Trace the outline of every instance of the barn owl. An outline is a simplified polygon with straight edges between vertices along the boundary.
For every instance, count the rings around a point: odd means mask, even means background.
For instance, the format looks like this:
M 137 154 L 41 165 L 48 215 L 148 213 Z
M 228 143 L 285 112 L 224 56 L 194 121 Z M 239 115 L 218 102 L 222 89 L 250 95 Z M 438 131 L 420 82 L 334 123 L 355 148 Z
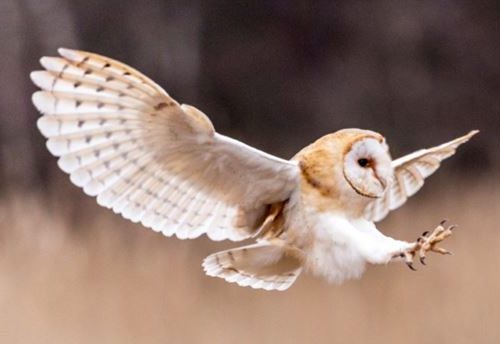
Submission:
M 195 107 L 177 102 L 153 81 L 133 68 L 110 58 L 87 52 L 60 48 L 58 57 L 42 57 L 41 64 L 45 70 L 32 72 L 31 79 L 41 90 L 33 94 L 32 101 L 42 115 L 36 124 L 47 140 L 47 149 L 58 158 L 58 166 L 70 176 L 70 180 L 87 194 L 96 197 L 99 205 L 109 208 L 126 218 L 167 236 L 175 235 L 180 239 L 194 239 L 205 233 L 212 240 L 255 240 L 252 244 L 212 254 L 204 260 L 202 265 L 206 273 L 240 285 L 269 290 L 286 290 L 304 269 L 333 282 L 361 277 L 367 263 L 384 264 L 393 261 L 404 261 L 411 269 L 416 258 L 424 263 L 427 252 L 448 253 L 439 243 L 452 234 L 453 227 L 441 222 L 431 233 L 425 233 L 412 243 L 387 237 L 378 230 L 375 223 L 397 208 L 422 187 L 424 180 L 440 166 L 440 162 L 454 154 L 457 147 L 470 139 L 476 131 L 431 149 L 423 149 L 392 161 L 384 136 L 370 130 L 346 129 L 324 136 L 303 149 L 290 160 L 281 159 L 216 132 L 209 118 Z

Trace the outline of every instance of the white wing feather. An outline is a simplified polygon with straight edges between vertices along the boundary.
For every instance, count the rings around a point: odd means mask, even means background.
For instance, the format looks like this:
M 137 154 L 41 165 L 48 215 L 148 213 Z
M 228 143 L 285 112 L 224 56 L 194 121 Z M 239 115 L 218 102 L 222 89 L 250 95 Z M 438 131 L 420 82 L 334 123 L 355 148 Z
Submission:
M 33 94 L 33 103 L 44 115 L 38 121 L 39 130 L 48 138 L 47 145 L 50 152 L 59 158 L 58 163 L 61 169 L 70 175 L 71 181 L 89 195 L 96 196 L 98 203 L 133 221 L 169 236 L 174 234 L 181 238 L 194 238 L 206 233 L 213 240 L 241 240 L 251 236 L 268 204 L 285 200 L 296 186 L 298 173 L 297 164 L 270 155 L 228 137 L 216 133 L 209 119 L 200 111 L 188 105 L 180 105 L 159 86 L 138 71 L 120 62 L 91 53 L 59 48 L 60 57 L 43 57 L 40 64 L 47 70 L 34 72 L 30 75 L 34 83 L 43 90 Z
M 424 179 L 431 175 L 439 168 L 441 161 L 453 155 L 458 147 L 467 141 L 479 131 L 470 131 L 467 135 L 435 147 L 427 149 L 423 149 L 395 160 L 392 163 L 394 170 L 394 177 L 388 189 L 383 197 L 371 202 L 365 210 L 364 215 L 368 220 L 375 221 L 380 221 L 392 210 L 396 209 L 406 202 L 407 199 L 418 191 L 424 185 Z

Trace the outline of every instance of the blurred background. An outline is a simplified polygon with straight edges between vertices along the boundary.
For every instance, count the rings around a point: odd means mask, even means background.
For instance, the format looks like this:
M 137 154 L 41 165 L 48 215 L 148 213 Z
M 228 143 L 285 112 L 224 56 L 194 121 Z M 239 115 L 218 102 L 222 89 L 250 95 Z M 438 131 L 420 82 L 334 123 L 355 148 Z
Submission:
M 449 0 L 395 1 L 230 1 L 132 0 L 128 1 L 0 0 L 0 189 L 0 343 L 279 343 L 431 343 L 498 343 L 500 339 L 500 283 L 498 254 L 500 209 L 499 153 L 500 139 L 500 2 L 492 0 L 470 1 Z M 230 242 L 212 243 L 205 238 L 190 242 L 166 238 L 124 220 L 99 206 L 70 183 L 47 151 L 35 124 L 39 115 L 29 100 L 35 89 L 29 79 L 30 71 L 39 69 L 38 58 L 55 54 L 58 46 L 92 51 L 126 62 L 155 80 L 180 102 L 196 105 L 209 115 L 218 131 L 286 159 L 316 138 L 347 126 L 376 130 L 386 135 L 394 157 L 425 147 L 436 145 L 477 128 L 482 132 L 458 151 L 408 204 L 378 225 L 386 234 L 410 241 L 446 217 L 461 227 L 445 246 L 455 253 L 454 257 L 430 257 L 428 266 L 413 273 L 400 264 L 369 268 L 363 279 L 338 286 L 304 275 L 285 293 L 248 290 L 202 275 L 201 260 L 212 252 L 238 245 Z

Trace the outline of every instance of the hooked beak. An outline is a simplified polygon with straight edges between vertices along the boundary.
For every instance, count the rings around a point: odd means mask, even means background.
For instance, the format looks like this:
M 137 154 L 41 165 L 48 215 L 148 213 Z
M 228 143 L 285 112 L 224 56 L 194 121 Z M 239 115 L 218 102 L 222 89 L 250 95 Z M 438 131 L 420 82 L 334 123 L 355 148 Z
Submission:
M 388 181 L 385 178 L 377 176 L 377 178 L 382 187 L 384 191 L 386 190 L 388 185 Z
M 375 196 L 378 198 L 382 197 L 386 190 L 389 184 L 388 180 L 378 174 L 375 168 L 373 168 L 373 172 L 376 178 L 380 184 L 382 188 L 383 191 L 382 192 L 379 196 Z
M 378 182 L 380 186 L 380 190 L 371 190 L 360 185 L 354 185 L 348 177 L 344 174 L 345 179 L 354 191 L 360 195 L 366 197 L 374 199 L 378 199 L 383 197 L 386 191 L 389 184 L 389 181 L 385 178 L 377 174 L 376 169 L 372 168 L 375 178 Z

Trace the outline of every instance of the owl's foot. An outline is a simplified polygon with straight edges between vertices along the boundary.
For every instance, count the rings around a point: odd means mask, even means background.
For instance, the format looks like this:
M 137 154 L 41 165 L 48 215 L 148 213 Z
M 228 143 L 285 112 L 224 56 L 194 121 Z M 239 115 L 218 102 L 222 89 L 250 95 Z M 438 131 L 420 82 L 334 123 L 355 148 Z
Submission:
M 418 255 L 420 262 L 424 265 L 426 265 L 425 261 L 427 252 L 433 252 L 441 254 L 450 254 L 452 253 L 443 248 L 437 246 L 437 244 L 452 235 L 455 225 L 447 226 L 445 228 L 446 220 L 443 220 L 431 233 L 425 232 L 419 237 L 412 247 L 400 254 L 400 257 L 404 258 L 407 265 L 411 270 L 416 270 L 413 264 L 414 258 Z

